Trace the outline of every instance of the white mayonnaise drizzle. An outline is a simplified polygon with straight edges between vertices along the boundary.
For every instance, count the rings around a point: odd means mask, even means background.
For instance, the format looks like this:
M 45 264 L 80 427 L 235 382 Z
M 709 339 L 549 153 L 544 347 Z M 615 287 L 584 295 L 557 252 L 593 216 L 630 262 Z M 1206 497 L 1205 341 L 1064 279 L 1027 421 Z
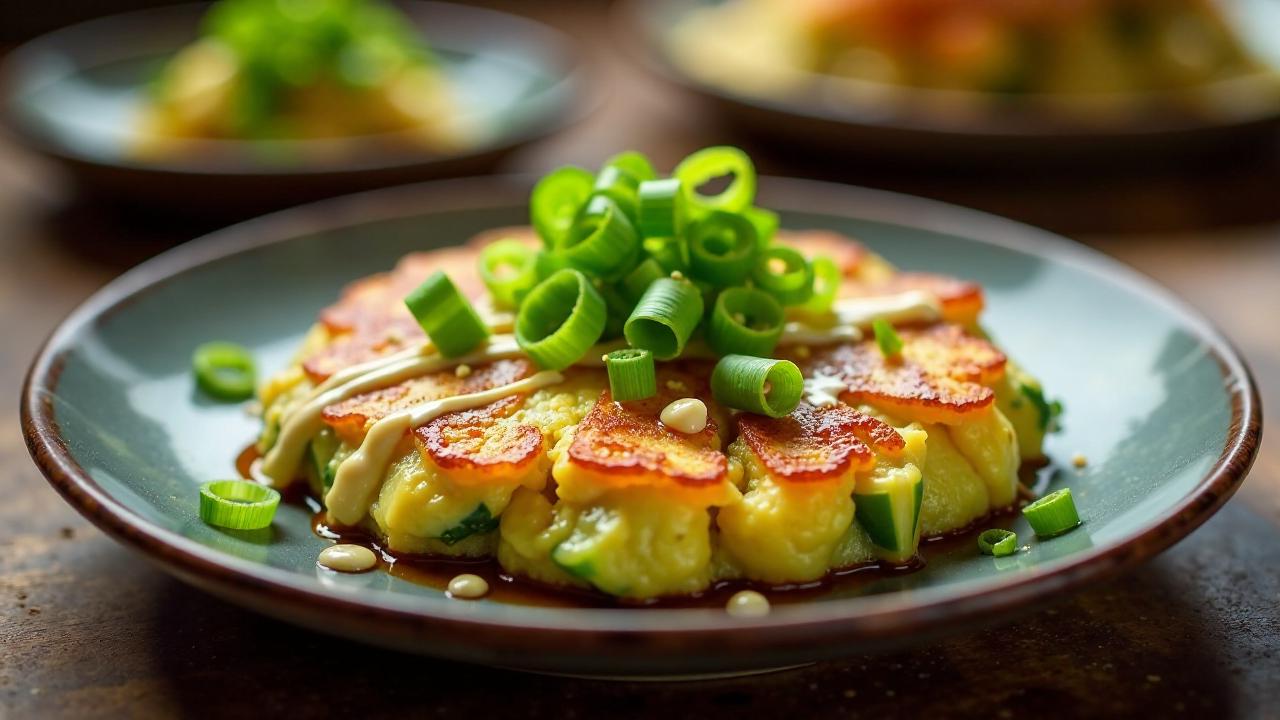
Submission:
M 940 319 L 942 313 L 935 297 L 923 291 L 912 290 L 893 295 L 873 297 L 843 298 L 835 302 L 830 325 L 814 325 L 798 322 L 787 322 L 780 340 L 782 345 L 797 344 L 816 346 L 860 340 L 864 337 L 862 330 L 870 327 L 875 318 L 883 318 L 894 324 L 906 322 L 933 321 Z
M 847 389 L 847 385 L 843 379 L 821 373 L 804 380 L 804 400 L 815 407 L 832 407 L 839 403 L 839 395 Z
M 331 519 L 341 524 L 354 525 L 363 518 L 381 484 L 384 472 L 403 436 L 413 428 L 421 426 L 442 415 L 490 404 L 509 395 L 528 392 L 564 381 L 563 375 L 555 371 L 542 371 L 524 379 L 484 391 L 428 401 L 384 417 L 371 426 L 359 448 L 339 465 L 334 482 L 324 499 Z

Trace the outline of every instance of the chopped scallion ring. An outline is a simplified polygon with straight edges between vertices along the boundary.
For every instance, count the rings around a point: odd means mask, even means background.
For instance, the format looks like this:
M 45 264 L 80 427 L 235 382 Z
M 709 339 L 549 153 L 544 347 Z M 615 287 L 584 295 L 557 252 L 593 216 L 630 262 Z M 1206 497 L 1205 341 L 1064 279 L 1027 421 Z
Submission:
M 772 354 L 783 332 L 785 321 L 783 308 L 773 297 L 761 290 L 740 286 L 725 289 L 717 296 L 706 330 L 706 341 L 718 355 L 741 355 L 768 357 Z
M 651 180 L 640 183 L 638 190 L 638 229 L 644 238 L 674 236 L 676 228 L 677 205 L 681 190 L 681 181 L 675 177 L 670 179 Z
M 640 251 L 640 242 L 634 228 L 623 210 L 610 197 L 598 196 L 590 201 L 584 214 L 574 223 L 564 244 L 558 249 L 559 254 L 573 267 L 595 277 L 615 277 L 631 268 Z
M 631 220 L 637 219 L 638 205 L 638 193 L 639 181 L 633 176 L 621 168 L 614 166 L 605 166 L 597 176 L 592 193 L 593 197 L 606 197 L 613 201 Z
M 811 297 L 801 308 L 804 312 L 821 315 L 830 312 L 837 297 L 842 280 L 842 274 L 838 265 L 830 258 L 826 256 L 818 256 L 809 261 L 810 267 L 813 272 L 813 287 Z
M 520 242 L 510 239 L 501 239 L 483 248 L 479 257 L 478 272 L 493 299 L 495 306 L 509 309 L 517 306 L 520 300 L 538 281 L 536 250 Z
M 902 353 L 903 343 L 891 324 L 885 318 L 876 318 L 872 323 L 875 339 L 880 351 L 885 358 L 896 358 Z
M 686 272 L 689 268 L 689 264 L 686 244 L 675 237 L 666 237 L 664 238 L 648 238 L 643 241 L 643 247 L 646 254 L 660 265 L 666 273 L 678 272 Z
M 1008 556 L 1017 552 L 1018 540 L 1016 533 L 1008 530 L 995 528 L 983 531 L 979 536 L 977 542 L 981 553 L 998 557 Z
M 1063 488 L 1039 499 L 1023 508 L 1022 513 L 1031 526 L 1037 537 L 1047 539 L 1066 533 L 1079 526 L 1081 522 L 1069 488 Z
M 756 228 L 759 244 L 762 249 L 770 246 L 780 225 L 780 219 L 777 213 L 758 207 L 751 207 L 744 211 L 744 215 Z
M 280 501 L 280 493 L 274 489 L 257 483 L 241 480 L 218 480 L 205 483 L 200 486 L 199 514 L 201 519 L 208 524 L 238 530 L 254 530 L 264 528 L 270 525 Z
M 542 178 L 533 189 L 529 202 L 531 223 L 540 237 L 548 248 L 556 248 L 564 242 L 575 219 L 591 194 L 595 178 L 587 171 L 577 167 L 567 166 L 558 169 Z
M 813 269 L 801 253 L 792 248 L 783 246 L 774 246 L 766 249 L 758 257 L 751 277 L 755 284 L 778 300 L 782 305 L 791 306 L 803 304 L 810 299 L 813 293 L 814 278 Z
M 621 169 L 632 176 L 639 182 L 654 180 L 657 176 L 654 167 L 645 155 L 636 151 L 624 151 L 608 159 L 604 164 L 604 168 L 615 167 Z
M 692 225 L 687 232 L 691 274 L 695 277 L 721 287 L 736 285 L 742 282 L 750 275 L 759 248 L 755 228 L 743 215 L 714 211 Z
M 599 340 L 605 328 L 607 311 L 604 299 L 582 272 L 570 268 L 556 272 L 533 289 L 521 305 L 515 324 L 515 336 L 518 344 L 542 369 L 561 370 L 575 363 Z
M 625 296 L 633 303 L 639 300 L 652 282 L 670 274 L 654 259 L 646 258 L 623 279 L 622 289 Z
M 605 357 L 611 396 L 614 401 L 625 402 L 647 398 L 656 394 L 657 390 L 655 365 L 652 353 L 645 349 L 627 348 L 608 353 Z
M 255 392 L 256 372 L 253 357 L 247 349 L 237 344 L 226 342 L 209 342 L 201 345 L 194 351 L 192 361 L 193 371 L 198 385 L 204 392 L 218 399 L 234 402 L 251 398 Z
M 489 330 L 473 307 L 444 272 L 436 271 L 406 297 L 404 302 L 437 349 L 444 357 L 458 357 L 474 349 L 488 338 Z
M 657 360 L 670 360 L 679 356 L 692 333 L 702 319 L 704 304 L 701 292 L 696 286 L 685 280 L 676 280 L 668 277 L 656 280 L 650 284 L 634 308 L 624 327 L 624 334 L 630 346 L 649 350 Z
M 727 407 L 777 418 L 790 414 L 799 403 L 803 390 L 803 377 L 798 367 L 791 361 L 741 355 L 728 355 L 720 359 L 712 372 L 711 387 L 714 398 L 721 404 Z
M 739 212 L 746 210 L 754 201 L 756 189 L 756 175 L 754 166 L 746 153 L 736 147 L 718 146 L 700 150 L 685 158 L 675 169 L 672 175 L 680 180 L 686 209 L 693 212 L 693 217 L 699 217 L 707 211 L 716 210 Z M 713 179 L 732 174 L 733 179 L 725 190 L 714 196 L 701 195 L 697 189 Z

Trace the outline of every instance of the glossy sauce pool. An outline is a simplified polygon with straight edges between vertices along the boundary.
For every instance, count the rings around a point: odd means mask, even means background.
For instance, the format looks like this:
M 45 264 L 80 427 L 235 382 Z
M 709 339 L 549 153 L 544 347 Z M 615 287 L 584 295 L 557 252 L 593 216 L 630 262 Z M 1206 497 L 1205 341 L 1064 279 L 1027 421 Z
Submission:
M 318 499 L 311 495 L 304 482 L 295 482 L 283 495 L 284 502 L 309 508 L 312 512 L 312 530 L 318 536 L 334 542 L 367 546 L 379 557 L 378 568 L 398 578 L 445 592 L 454 577 L 467 572 L 483 578 L 490 588 L 484 600 L 531 606 L 577 608 L 658 607 L 693 607 L 722 608 L 736 592 L 747 589 L 761 592 L 773 606 L 817 600 L 836 591 L 847 590 L 886 576 L 913 573 L 926 567 L 931 557 L 975 545 L 977 533 L 992 527 L 1006 527 L 1015 516 L 1021 500 L 1012 507 L 980 518 L 968 526 L 940 536 L 922 539 L 919 553 L 912 563 L 898 566 L 880 562 L 872 562 L 835 571 L 816 581 L 778 586 L 743 580 L 721 580 L 703 592 L 692 595 L 645 600 L 621 600 L 597 591 L 549 586 L 529 579 L 510 575 L 493 558 L 463 559 L 401 554 L 383 548 L 374 536 L 361 529 L 331 526 Z M 1048 484 L 1055 467 L 1024 464 L 1019 473 L 1023 483 L 1039 495 Z M 236 466 L 241 476 L 251 480 L 249 467 L 260 455 L 252 445 L 238 456 Z

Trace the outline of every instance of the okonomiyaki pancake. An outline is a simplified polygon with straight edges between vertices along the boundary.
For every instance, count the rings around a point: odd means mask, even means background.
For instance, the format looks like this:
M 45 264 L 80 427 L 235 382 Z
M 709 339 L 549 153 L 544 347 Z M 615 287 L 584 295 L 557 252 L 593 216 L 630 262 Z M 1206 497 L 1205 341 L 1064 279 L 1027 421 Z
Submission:
M 652 235 L 673 230 L 640 222 L 643 232 L 616 217 L 628 195 L 615 195 L 596 217 L 533 214 L 536 227 L 492 230 L 459 247 L 411 254 L 389 272 L 354 282 L 320 313 L 294 363 L 261 387 L 264 426 L 255 478 L 279 487 L 305 482 L 332 528 L 355 528 L 398 557 L 490 558 L 509 576 L 635 600 L 695 594 L 737 580 L 777 585 L 812 582 L 840 570 L 871 563 L 898 566 L 914 563 L 920 538 L 954 532 L 1015 505 L 1021 462 L 1039 459 L 1056 411 L 1034 378 L 1009 358 L 981 327 L 982 287 L 961 278 L 902 272 L 855 240 L 828 232 L 773 230 L 767 216 L 735 221 L 718 211 L 684 229 L 687 245 Z M 646 237 L 640 251 L 590 253 L 605 231 Z M 827 287 L 820 287 L 818 259 L 824 257 Z M 760 255 L 754 270 L 734 258 Z

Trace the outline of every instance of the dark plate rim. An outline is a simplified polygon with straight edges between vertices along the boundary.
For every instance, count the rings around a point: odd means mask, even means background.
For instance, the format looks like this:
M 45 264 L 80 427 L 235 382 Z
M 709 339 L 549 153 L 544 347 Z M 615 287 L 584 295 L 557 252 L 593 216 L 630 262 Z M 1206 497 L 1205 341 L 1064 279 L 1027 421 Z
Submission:
M 615 7 L 614 32 L 633 57 L 653 73 L 685 91 L 743 108 L 785 116 L 838 124 L 910 132 L 992 138 L 1139 138 L 1173 136 L 1189 132 L 1269 124 L 1280 120 L 1280 69 L 1260 71 L 1251 75 L 1208 83 L 1185 91 L 1110 94 L 1130 114 L 1099 122 L 1065 119 L 1052 110 L 1070 104 L 1070 98 L 1051 94 L 1034 94 L 1019 98 L 1006 98 L 994 93 L 908 88 L 868 83 L 878 98 L 895 98 L 898 108 L 891 112 L 860 112 L 858 105 L 834 106 L 817 92 L 832 77 L 811 72 L 818 82 L 792 97 L 751 94 L 702 80 L 685 71 L 671 56 L 665 46 L 664 30 L 652 20 L 662 13 L 687 8 L 691 0 L 621 0 Z M 1215 118 L 1178 109 L 1184 104 L 1170 101 L 1196 96 L 1209 105 L 1215 89 L 1246 81 L 1256 90 L 1268 88 L 1274 96 L 1267 109 L 1229 118 Z M 985 108 L 982 112 L 958 121 L 942 119 L 935 113 L 908 107 L 922 100 Z
M 176 280 L 203 264 L 323 230 L 447 210 L 511 207 L 527 193 L 528 180 L 503 177 L 434 181 L 314 203 L 235 225 L 157 256 L 119 277 L 89 298 L 59 325 L 35 356 L 21 394 L 21 423 L 29 452 L 52 486 L 79 512 L 110 535 L 187 580 L 281 616 L 302 618 L 309 612 L 337 613 L 390 640 L 388 629 L 416 637 L 464 633 L 487 649 L 527 647 L 534 641 L 581 655 L 600 652 L 670 655 L 673 643 L 706 649 L 789 650 L 793 656 L 831 656 L 871 644 L 901 642 L 909 635 L 933 633 L 1055 600 L 1064 593 L 1117 573 L 1167 548 L 1207 520 L 1236 491 L 1259 451 L 1262 425 L 1260 397 L 1250 371 L 1234 347 L 1202 316 L 1150 279 L 1094 250 L 1039 229 L 981 212 L 889 192 L 805 180 L 763 179 L 761 189 L 777 208 L 872 219 L 941 232 L 957 225 L 988 243 L 1072 266 L 1123 286 L 1169 312 L 1211 351 L 1222 369 L 1233 412 L 1225 444 L 1215 463 L 1193 490 L 1172 507 L 1112 545 L 1096 547 L 1034 569 L 962 591 L 934 589 L 776 608 L 773 614 L 758 620 L 733 618 L 713 609 L 626 609 L 570 610 L 393 598 L 362 601 L 321 591 L 284 572 L 235 558 L 154 525 L 113 499 L 76 461 L 61 438 L 52 404 L 64 358 L 82 331 L 129 303 L 135 295 Z M 761 661 L 725 656 L 727 666 Z
M 209 3 L 193 2 L 142 9 L 89 19 L 45 33 L 14 48 L 0 63 L 0 128 L 21 144 L 45 156 L 67 163 L 162 175 L 234 177 L 257 176 L 281 177 L 316 177 L 396 171 L 496 156 L 551 136 L 586 117 L 602 103 L 602 95 L 592 89 L 592 71 L 574 40 L 558 29 L 524 16 L 483 7 L 433 0 L 397 0 L 437 11 L 469 14 L 482 21 L 499 22 L 521 27 L 522 34 L 554 57 L 562 73 L 554 85 L 541 92 L 545 97 L 562 96 L 567 100 L 544 109 L 513 132 L 500 133 L 493 141 L 451 153 L 407 148 L 406 152 L 390 152 L 382 142 L 398 133 L 328 139 L 270 141 L 273 146 L 298 148 L 310 144 L 343 143 L 379 148 L 376 162 L 353 165 L 349 157 L 360 152 L 358 147 L 349 148 L 336 162 L 306 163 L 294 166 L 249 162 L 236 165 L 202 165 L 200 158 L 180 156 L 157 160 L 121 158 L 107 161 L 70 148 L 35 128 L 20 115 L 14 102 L 17 83 L 25 68 L 48 47 L 57 47 L 63 36 L 85 32 L 94 26 L 148 21 L 156 17 L 172 17 L 206 10 Z M 252 147 L 256 140 L 195 140 L 190 143 L 208 149 L 224 147 Z

